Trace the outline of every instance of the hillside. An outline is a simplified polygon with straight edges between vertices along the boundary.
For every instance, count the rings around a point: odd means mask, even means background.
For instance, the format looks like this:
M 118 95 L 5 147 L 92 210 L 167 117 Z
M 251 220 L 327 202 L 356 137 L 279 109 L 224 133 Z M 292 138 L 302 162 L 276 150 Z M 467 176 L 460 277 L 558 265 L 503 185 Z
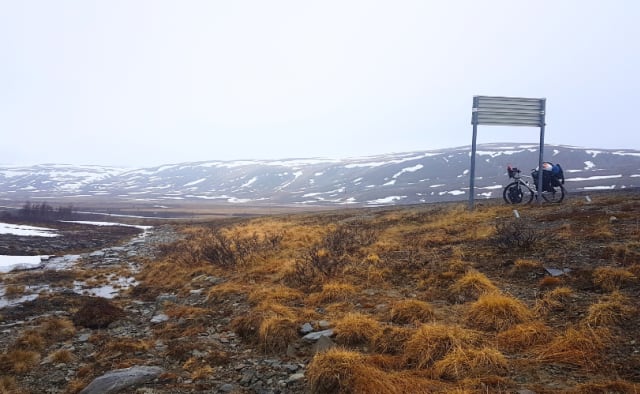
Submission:
M 282 205 L 306 207 L 329 206 L 376 206 L 462 200 L 468 199 L 470 146 L 447 149 L 401 153 L 346 159 L 323 159 L 313 158 L 270 160 L 213 161 L 171 164 L 150 168 L 132 169 L 92 166 L 53 165 L 21 166 L 0 166 L 0 198 L 15 203 L 44 198 L 73 203 L 79 200 L 109 201 L 113 203 L 144 205 L 162 210 L 189 200 L 240 207 Z M 568 191 L 615 190 L 640 186 L 640 151 L 592 149 L 546 144 L 547 160 L 563 164 L 565 171 Z M 506 168 L 509 164 L 519 167 L 527 174 L 538 164 L 537 144 L 479 144 L 477 152 L 477 199 L 500 198 L 502 187 L 508 183 Z
M 488 392 L 581 393 L 630 393 L 640 391 L 640 224 L 640 196 L 633 192 L 594 195 L 591 202 L 575 198 L 564 203 L 520 208 L 520 219 L 515 219 L 511 207 L 492 201 L 481 203 L 470 213 L 463 202 L 387 208 L 369 208 L 227 220 L 157 227 L 148 234 L 144 253 L 135 243 L 81 258 L 74 270 L 53 273 L 17 272 L 2 275 L 2 283 L 16 298 L 30 291 L 28 285 L 40 280 L 52 282 L 35 300 L 1 310 L 0 392 L 78 392 L 106 372 L 128 368 L 141 379 L 124 392 L 185 393 L 484 393 Z M 94 285 L 107 282 L 112 275 L 135 277 L 135 284 L 114 299 L 97 302 L 95 298 L 52 289 L 79 280 Z M 302 337 L 307 333 L 317 334 L 316 339 Z

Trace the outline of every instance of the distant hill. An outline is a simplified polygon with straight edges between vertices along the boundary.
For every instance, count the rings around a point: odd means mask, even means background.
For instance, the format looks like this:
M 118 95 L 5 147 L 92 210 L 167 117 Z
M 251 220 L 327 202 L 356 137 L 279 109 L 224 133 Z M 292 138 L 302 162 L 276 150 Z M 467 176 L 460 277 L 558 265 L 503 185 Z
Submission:
M 301 158 L 294 159 L 191 162 L 136 169 L 50 164 L 27 166 L 0 166 L 0 198 L 13 201 L 43 198 L 69 198 L 71 204 L 74 197 L 107 197 L 114 200 L 156 202 L 183 200 L 203 200 L 234 204 L 293 204 L 302 206 L 331 205 L 368 206 L 417 203 L 467 199 L 469 183 L 470 146 L 446 149 L 389 154 L 345 159 Z M 593 190 L 621 189 L 640 186 L 640 151 L 594 149 L 557 145 L 545 145 L 546 160 L 562 164 L 567 180 L 566 186 L 569 192 Z M 538 146 L 534 144 L 496 143 L 478 145 L 476 163 L 476 191 L 478 199 L 501 197 L 502 187 L 509 182 L 505 168 L 509 164 L 519 167 L 527 175 L 538 163 Z

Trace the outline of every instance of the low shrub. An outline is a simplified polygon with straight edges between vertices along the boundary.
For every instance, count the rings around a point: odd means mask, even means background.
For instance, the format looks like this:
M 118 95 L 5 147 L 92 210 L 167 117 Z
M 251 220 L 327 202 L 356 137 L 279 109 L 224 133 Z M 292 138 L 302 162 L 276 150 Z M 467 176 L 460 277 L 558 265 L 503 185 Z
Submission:
M 92 329 L 105 328 L 113 322 L 121 318 L 125 315 L 124 311 L 108 300 L 103 298 L 96 297 L 88 299 L 81 308 L 73 315 L 72 320 L 75 325 Z

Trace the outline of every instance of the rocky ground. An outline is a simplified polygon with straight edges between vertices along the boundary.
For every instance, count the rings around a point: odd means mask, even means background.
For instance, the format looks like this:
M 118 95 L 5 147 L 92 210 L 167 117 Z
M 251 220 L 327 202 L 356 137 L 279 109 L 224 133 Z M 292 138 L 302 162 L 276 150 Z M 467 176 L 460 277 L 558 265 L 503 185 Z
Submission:
M 207 329 L 198 338 L 198 344 L 182 343 L 180 338 L 171 337 L 170 326 L 194 323 L 188 318 L 165 315 L 164 308 L 166 304 L 196 307 L 207 302 L 203 289 L 224 281 L 220 277 L 202 276 L 193 278 L 194 289 L 187 298 L 180 298 L 173 294 L 162 294 L 152 301 L 139 299 L 123 286 L 107 296 L 115 298 L 106 301 L 124 311 L 120 317 L 102 328 L 87 328 L 76 325 L 68 338 L 47 345 L 41 352 L 37 367 L 23 373 L 13 374 L 12 384 L 0 385 L 0 392 L 39 393 L 77 392 L 83 387 L 87 386 L 84 392 L 104 393 L 107 387 L 122 385 L 120 392 L 158 393 L 233 392 L 277 393 L 304 391 L 304 370 L 309 358 L 297 356 L 310 353 L 316 339 L 302 340 L 282 355 L 267 355 L 249 346 L 228 329 L 229 315 L 249 308 L 240 301 L 226 300 L 217 314 L 198 317 L 206 320 Z M 154 228 L 128 242 L 81 254 L 72 267 L 60 270 L 41 269 L 3 274 L 2 282 L 6 287 L 18 284 L 28 286 L 48 287 L 36 299 L 0 309 L 0 348 L 6 353 L 28 331 L 38 330 L 47 319 L 55 318 L 70 321 L 81 307 L 95 297 L 71 291 L 70 281 L 77 280 L 78 272 L 125 271 L 133 274 L 141 262 L 153 259 L 160 245 L 172 242 L 179 237 L 171 226 L 165 225 Z M 181 373 L 186 362 L 214 366 L 215 370 L 202 369 L 203 377 Z M 72 356 L 69 360 L 57 360 L 55 354 L 68 350 Z M 120 347 L 107 339 L 122 338 Z M 103 374 L 108 375 L 92 385 L 87 384 Z M 82 245 L 105 244 L 85 240 Z M 76 251 L 78 242 L 73 242 L 68 249 Z M 108 277 L 100 285 L 109 286 Z M 313 331 L 308 327 L 300 327 L 305 332 Z M 54 245 L 58 253 L 64 250 Z M 40 246 L 45 253 L 52 251 Z

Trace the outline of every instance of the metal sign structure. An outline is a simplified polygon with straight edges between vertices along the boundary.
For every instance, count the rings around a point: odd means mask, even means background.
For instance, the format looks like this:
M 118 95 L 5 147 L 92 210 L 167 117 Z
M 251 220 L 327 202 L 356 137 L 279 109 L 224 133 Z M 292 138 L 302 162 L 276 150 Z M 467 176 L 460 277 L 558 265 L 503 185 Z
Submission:
M 475 169 L 477 126 L 481 125 L 504 126 L 517 126 L 540 127 L 540 135 L 539 162 L 538 168 L 542 169 L 544 150 L 545 115 L 546 105 L 546 99 L 491 96 L 473 96 L 472 119 L 473 130 L 470 175 L 470 187 L 469 208 L 471 211 L 474 207 L 475 185 Z M 538 203 L 542 201 L 541 197 L 543 170 L 538 171 Z

